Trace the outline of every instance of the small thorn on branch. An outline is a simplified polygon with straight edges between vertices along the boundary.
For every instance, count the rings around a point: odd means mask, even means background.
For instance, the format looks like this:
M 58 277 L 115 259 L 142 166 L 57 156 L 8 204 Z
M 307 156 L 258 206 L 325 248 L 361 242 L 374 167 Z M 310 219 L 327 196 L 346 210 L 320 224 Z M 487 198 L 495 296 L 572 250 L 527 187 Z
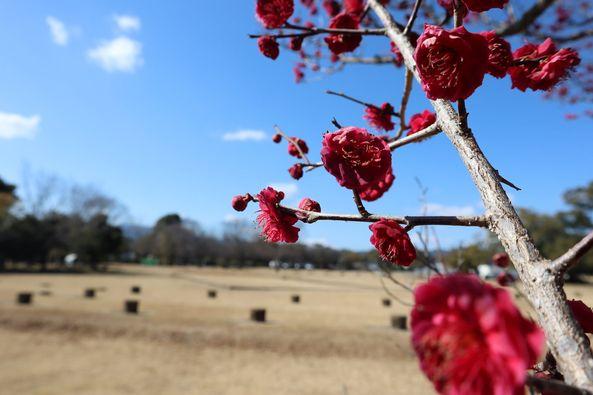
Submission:
M 516 190 L 517 191 L 521 191 L 522 189 L 510 181 L 505 178 L 501 175 L 500 175 L 499 171 L 495 169 L 495 172 L 500 182 Z

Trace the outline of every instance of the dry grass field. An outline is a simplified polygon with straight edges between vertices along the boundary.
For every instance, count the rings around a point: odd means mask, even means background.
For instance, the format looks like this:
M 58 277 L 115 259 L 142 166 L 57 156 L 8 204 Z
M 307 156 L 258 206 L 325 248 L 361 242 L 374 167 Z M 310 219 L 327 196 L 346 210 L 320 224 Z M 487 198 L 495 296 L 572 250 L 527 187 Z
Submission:
M 195 394 L 333 394 L 337 395 L 388 394 L 431 394 L 431 386 L 420 373 L 409 343 L 409 332 L 390 328 L 390 315 L 409 313 L 409 308 L 396 302 L 390 307 L 382 306 L 381 301 L 386 295 L 377 276 L 369 273 L 271 271 L 266 269 L 234 270 L 183 268 L 150 268 L 115 266 L 110 274 L 82 275 L 59 275 L 9 274 L 0 276 L 0 394 L 140 394 L 144 395 Z M 569 286 L 568 294 L 593 303 L 593 292 L 586 286 Z M 260 325 L 249 321 L 250 308 L 267 308 L 268 322 Z M 32 306 L 16 306 L 15 295 L 21 291 L 35 292 Z M 139 299 L 140 315 L 127 315 L 122 311 L 125 299 Z M 402 300 L 411 301 L 411 295 L 400 288 L 390 287 Z M 83 298 L 84 288 L 98 288 L 96 299 Z M 140 295 L 132 295 L 129 288 L 135 285 L 143 287 Z M 207 289 L 217 289 L 217 299 L 207 298 Z M 418 279 L 400 275 L 401 280 L 411 285 Z M 301 296 L 301 304 L 290 303 L 293 293 Z

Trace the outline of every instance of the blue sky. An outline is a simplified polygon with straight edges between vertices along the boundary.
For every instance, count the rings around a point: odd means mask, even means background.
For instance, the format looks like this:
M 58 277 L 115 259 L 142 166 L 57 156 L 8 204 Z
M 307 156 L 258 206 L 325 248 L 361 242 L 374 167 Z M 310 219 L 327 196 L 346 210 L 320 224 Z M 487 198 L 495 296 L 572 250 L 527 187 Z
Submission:
M 247 34 L 259 31 L 251 1 L 219 2 L 193 1 L 9 1 L 0 5 L 0 166 L 0 176 L 20 184 L 24 166 L 80 183 L 91 184 L 125 204 L 136 222 L 149 225 L 162 215 L 173 211 L 198 221 L 208 230 L 218 231 L 223 221 L 234 218 L 255 219 L 254 205 L 242 214 L 233 213 L 229 201 L 234 194 L 258 191 L 269 184 L 282 185 L 289 192 L 288 203 L 295 204 L 305 195 L 318 200 L 326 211 L 349 213 L 354 209 L 349 191 L 340 187 L 323 169 L 307 175 L 295 183 L 285 170 L 293 163 L 283 147 L 270 142 L 275 123 L 291 134 L 308 140 L 312 158 L 318 160 L 321 136 L 334 116 L 344 125 L 366 126 L 360 106 L 323 94 L 326 89 L 340 90 L 370 102 L 398 101 L 402 89 L 403 71 L 390 67 L 350 66 L 340 73 L 295 85 L 291 70 L 296 58 L 284 51 L 275 63 L 261 56 Z M 565 121 L 564 114 L 576 110 L 559 103 L 544 101 L 538 94 L 510 91 L 510 81 L 489 79 L 468 101 L 471 125 L 483 149 L 500 172 L 525 190 L 510 193 L 518 205 L 548 212 L 562 208 L 561 191 L 591 181 L 593 164 L 591 127 L 590 120 Z M 421 211 L 416 176 L 426 185 L 432 214 L 468 214 L 481 212 L 479 197 L 457 155 L 445 136 L 439 136 L 426 143 L 409 146 L 393 154 L 397 181 L 382 201 L 369 205 L 370 211 L 396 215 L 417 214 Z M 368 248 L 368 231 L 365 224 L 317 224 L 302 231 L 305 241 L 322 241 L 337 247 Z M 475 230 L 438 229 L 445 246 L 473 239 Z M 223 135 L 251 129 L 267 134 L 264 140 L 225 141 Z M 429 107 L 416 85 L 410 114 Z M 388 52 L 388 39 L 370 38 L 372 50 Z

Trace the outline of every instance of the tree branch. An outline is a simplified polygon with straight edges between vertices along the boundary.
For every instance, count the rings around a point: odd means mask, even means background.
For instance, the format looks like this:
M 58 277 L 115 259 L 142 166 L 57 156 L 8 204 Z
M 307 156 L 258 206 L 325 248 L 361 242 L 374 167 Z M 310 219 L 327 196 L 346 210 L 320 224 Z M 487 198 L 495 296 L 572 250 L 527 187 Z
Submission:
M 362 101 L 350 96 L 340 92 L 336 92 L 331 90 L 327 90 L 326 93 L 330 95 L 334 95 L 362 105 L 366 107 L 372 107 L 378 109 L 380 109 L 380 107 L 373 104 Z M 394 116 L 398 117 L 399 115 L 400 114 L 393 111 L 392 110 L 391 115 Z
M 400 118 L 400 128 L 395 138 L 396 140 L 400 138 L 403 134 L 407 127 L 406 114 L 407 107 L 411 93 L 413 85 L 413 81 L 414 77 L 412 73 L 406 68 L 405 75 L 404 90 L 401 101 L 399 114 Z
M 404 29 L 402 34 L 407 35 L 411 30 L 417 17 L 418 13 L 422 3 L 422 0 L 416 0 L 414 6 L 412 13 L 405 28 Z
M 486 216 L 405 216 L 401 217 L 370 214 L 368 216 L 347 214 L 318 213 L 280 205 L 279 207 L 287 212 L 297 215 L 304 223 L 314 223 L 318 221 L 329 221 L 360 222 L 373 223 L 385 219 L 392 220 L 402 225 L 413 227 L 430 225 L 441 226 L 476 227 L 488 228 L 490 222 Z
M 281 31 L 281 33 L 251 34 L 248 34 L 249 38 L 258 38 L 264 36 L 269 36 L 277 38 L 306 37 L 322 34 L 337 34 L 360 35 L 385 35 L 385 29 L 340 29 L 324 28 L 300 26 L 287 23 L 283 27 L 276 29 L 271 29 Z M 302 33 L 282 33 L 284 29 L 302 31 Z
M 581 258 L 590 250 L 593 248 L 593 231 L 592 231 L 564 254 L 553 262 L 552 270 L 556 273 L 560 275 L 564 273 L 573 266 L 578 263 Z
M 340 61 L 344 63 L 353 64 L 379 65 L 385 65 L 394 63 L 394 57 L 391 55 L 383 56 L 378 55 L 370 57 L 355 57 L 341 56 Z
M 543 259 L 534 244 L 501 184 L 494 169 L 485 156 L 470 130 L 462 128 L 462 121 L 448 100 L 436 100 L 431 102 L 436 111 L 438 119 L 443 131 L 454 145 L 479 191 L 484 205 L 490 218 L 490 229 L 495 232 L 514 264 L 525 287 L 526 295 L 537 313 L 539 323 L 545 332 L 549 347 L 557 361 L 560 369 L 569 384 L 588 389 L 593 391 L 593 357 L 588 340 L 570 312 L 563 289 L 550 269 L 551 261 Z M 376 0 L 368 0 L 371 7 L 386 28 L 388 36 L 400 50 L 407 68 L 413 72 L 416 78 L 420 82 L 413 53 L 414 49 L 408 39 L 397 25 L 388 11 Z
M 509 36 L 514 35 L 520 33 L 524 31 L 530 26 L 550 7 L 558 0 L 537 0 L 537 2 L 518 19 L 511 23 L 503 26 L 497 29 L 497 34 L 501 36 Z

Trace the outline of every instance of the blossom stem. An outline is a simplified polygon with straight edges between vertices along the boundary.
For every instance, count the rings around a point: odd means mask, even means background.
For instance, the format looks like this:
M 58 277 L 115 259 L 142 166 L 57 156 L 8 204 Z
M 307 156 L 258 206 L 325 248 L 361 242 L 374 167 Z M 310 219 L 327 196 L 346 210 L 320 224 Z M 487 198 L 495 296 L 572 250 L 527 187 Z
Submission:
M 284 133 L 276 124 L 274 127 L 277 133 L 284 137 L 289 143 L 295 147 L 301 156 L 305 161 L 307 165 L 311 165 L 311 163 L 307 156 L 300 147 L 295 139 L 291 138 Z
M 327 90 L 326 93 L 330 95 L 334 95 L 362 105 L 368 107 L 372 107 L 377 109 L 381 108 L 371 103 L 368 103 L 355 98 L 340 92 L 336 92 L 331 90 Z M 393 116 L 399 117 L 400 114 L 396 112 L 392 111 L 391 114 Z
M 371 215 L 366 209 L 358 192 L 357 191 L 353 191 L 353 198 L 357 208 L 359 212 L 362 217 L 370 217 Z

